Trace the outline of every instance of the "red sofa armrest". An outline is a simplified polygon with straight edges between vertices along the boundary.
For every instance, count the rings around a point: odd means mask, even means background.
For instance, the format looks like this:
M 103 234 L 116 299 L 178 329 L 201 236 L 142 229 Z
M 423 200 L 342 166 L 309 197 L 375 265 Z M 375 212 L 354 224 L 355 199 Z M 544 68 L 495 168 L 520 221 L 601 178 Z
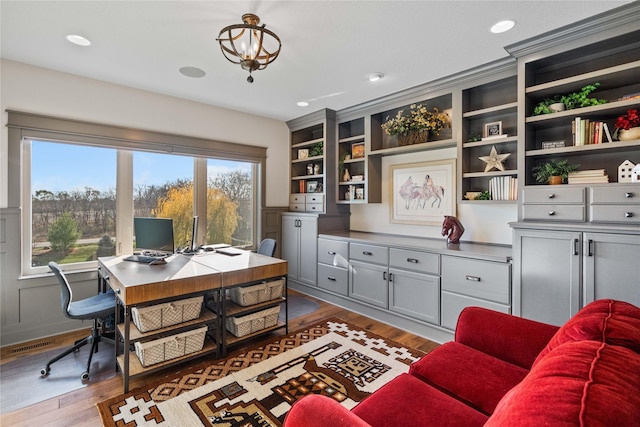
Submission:
M 342 427 L 346 426 L 353 427 L 372 427 L 356 415 L 334 400 L 328 397 L 321 395 L 312 394 L 304 397 L 295 403 L 285 417 L 283 427 Z
M 467 307 L 460 313 L 455 333 L 455 341 L 505 361 L 530 370 L 537 356 L 545 347 L 559 327 L 479 307 Z

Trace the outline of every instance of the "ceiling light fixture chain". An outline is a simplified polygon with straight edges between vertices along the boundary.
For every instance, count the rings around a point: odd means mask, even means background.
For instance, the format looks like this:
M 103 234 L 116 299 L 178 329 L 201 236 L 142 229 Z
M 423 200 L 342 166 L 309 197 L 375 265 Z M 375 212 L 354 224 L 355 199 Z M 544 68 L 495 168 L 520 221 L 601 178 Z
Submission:
M 239 64 L 245 70 L 249 71 L 250 75 L 247 79 L 249 83 L 253 82 L 252 72 L 258 70 L 263 70 L 272 62 L 276 59 L 280 52 L 281 46 L 281 42 L 278 36 L 273 32 L 267 29 L 265 24 L 260 25 L 260 20 L 258 16 L 254 14 L 248 13 L 242 16 L 243 24 L 238 24 L 227 26 L 221 30 L 217 39 L 220 44 L 222 52 L 226 59 L 235 64 Z

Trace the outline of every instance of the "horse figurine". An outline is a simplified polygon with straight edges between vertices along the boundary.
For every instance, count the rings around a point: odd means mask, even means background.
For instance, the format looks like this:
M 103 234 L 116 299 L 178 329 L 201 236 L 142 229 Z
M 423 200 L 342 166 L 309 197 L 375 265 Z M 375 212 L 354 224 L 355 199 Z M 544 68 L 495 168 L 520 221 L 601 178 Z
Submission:
M 465 230 L 461 223 L 456 217 L 452 216 L 445 216 L 444 218 L 442 229 L 442 236 L 447 236 L 448 240 L 448 243 L 459 243 L 459 239 L 463 234 Z

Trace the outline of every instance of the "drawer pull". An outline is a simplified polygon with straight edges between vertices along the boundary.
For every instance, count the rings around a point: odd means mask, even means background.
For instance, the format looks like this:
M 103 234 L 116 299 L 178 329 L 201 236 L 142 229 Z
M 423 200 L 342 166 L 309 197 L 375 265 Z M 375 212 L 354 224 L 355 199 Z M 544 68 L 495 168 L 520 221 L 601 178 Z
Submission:
M 466 280 L 471 281 L 480 282 L 481 280 L 481 278 L 477 276 L 473 276 L 467 275 L 465 277 Z
M 373 255 L 372 252 L 366 251 L 361 252 L 363 253 L 363 255 L 371 256 Z
M 556 212 L 554 211 L 549 211 L 548 214 L 550 216 L 555 216 Z
M 336 255 L 336 252 L 330 251 L 328 251 L 328 254 L 331 255 Z
M 551 199 L 555 198 L 555 194 L 554 193 L 550 193 L 548 196 L 549 199 Z
M 633 217 L 633 212 L 625 212 L 625 218 L 629 218 Z
M 383 272 L 383 280 L 386 281 L 387 279 L 387 272 Z
M 335 277 L 328 276 L 330 277 L 327 277 L 328 280 L 333 281 L 334 281 L 335 283 L 336 279 Z
M 631 192 L 626 192 L 625 194 L 625 198 L 631 198 L 635 195 Z
M 407 258 L 407 262 L 414 263 L 416 264 L 420 262 L 419 261 L 418 259 L 411 258 Z

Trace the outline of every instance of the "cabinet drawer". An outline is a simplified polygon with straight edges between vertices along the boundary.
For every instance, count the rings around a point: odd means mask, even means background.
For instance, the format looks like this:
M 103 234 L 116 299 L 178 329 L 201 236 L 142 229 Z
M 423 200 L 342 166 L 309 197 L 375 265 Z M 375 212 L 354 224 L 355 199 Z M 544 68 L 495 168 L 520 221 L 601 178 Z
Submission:
M 321 203 L 306 203 L 305 208 L 306 211 L 309 212 L 323 212 L 324 210 L 324 205 Z
M 442 288 L 445 290 L 474 297 L 481 298 L 505 304 L 510 304 L 511 264 L 469 259 L 457 257 L 442 256 Z
M 461 295 L 443 291 L 441 298 L 442 307 L 441 308 L 441 326 L 454 331 L 456 328 L 458 318 L 463 309 L 470 306 L 477 306 L 508 314 L 511 314 L 510 306 L 491 302 L 463 295 Z
M 439 255 L 432 253 L 392 248 L 389 251 L 389 266 L 409 270 L 437 275 L 440 275 L 439 260 Z
M 305 210 L 305 204 L 303 203 L 301 204 L 295 203 L 291 204 L 290 203 L 289 209 L 290 211 L 297 212 L 304 212 Z
M 640 205 L 592 205 L 590 208 L 590 222 L 610 222 L 630 224 L 640 224 Z
M 348 241 L 339 241 L 327 239 L 318 239 L 318 263 L 347 268 L 348 264 Z
M 304 204 L 306 203 L 306 199 L 305 194 L 290 194 L 290 196 L 289 201 L 290 205 L 295 204 Z
M 348 294 L 348 269 L 334 267 L 323 264 L 318 264 L 318 287 L 347 296 Z
M 386 247 L 354 243 L 350 243 L 349 254 L 350 259 L 352 259 L 379 264 L 388 265 L 388 248 Z
M 585 204 L 585 187 L 572 187 L 557 185 L 533 187 L 528 187 L 523 190 L 523 204 L 536 204 L 540 203 L 547 204 L 563 204 L 567 203 L 572 204 Z
M 612 184 L 600 187 L 590 187 L 590 204 L 640 204 L 640 185 L 634 184 L 620 184 L 618 185 Z
M 584 205 L 523 205 L 523 220 L 537 220 L 585 222 L 585 209 Z
M 324 195 L 322 194 L 307 194 L 306 197 L 306 203 L 309 204 L 315 204 L 317 203 L 322 204 L 324 201 Z

